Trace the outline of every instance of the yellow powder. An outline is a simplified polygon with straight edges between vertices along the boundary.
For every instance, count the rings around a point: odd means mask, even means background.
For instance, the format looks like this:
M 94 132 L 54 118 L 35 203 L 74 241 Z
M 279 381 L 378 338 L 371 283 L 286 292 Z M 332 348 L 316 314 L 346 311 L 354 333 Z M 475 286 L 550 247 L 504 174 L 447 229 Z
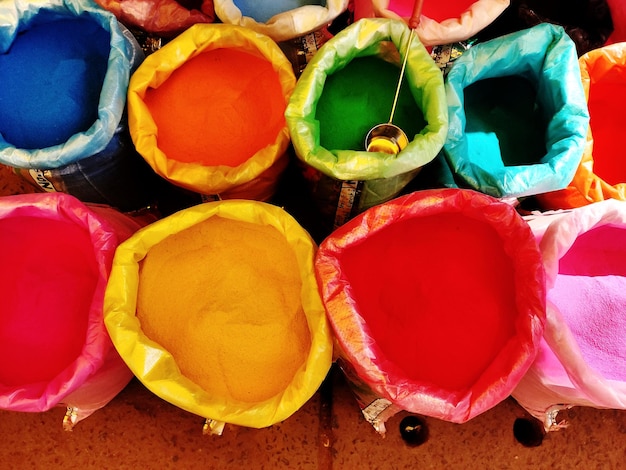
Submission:
M 210 395 L 247 402 L 261 402 L 287 389 L 296 372 L 306 361 L 311 339 L 301 300 L 302 283 L 295 255 L 284 237 L 273 227 L 213 217 L 181 232 L 171 235 L 150 249 L 140 267 L 137 314 L 145 334 L 170 352 L 184 375 L 200 386 Z

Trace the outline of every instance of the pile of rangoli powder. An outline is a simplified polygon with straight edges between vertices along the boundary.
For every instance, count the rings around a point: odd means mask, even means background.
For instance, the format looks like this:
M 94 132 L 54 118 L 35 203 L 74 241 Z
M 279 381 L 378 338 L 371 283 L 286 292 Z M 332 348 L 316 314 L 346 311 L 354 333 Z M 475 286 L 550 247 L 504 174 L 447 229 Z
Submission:
M 234 0 L 234 4 L 239 8 L 243 16 L 251 17 L 258 22 L 266 22 L 276 15 L 285 12 L 307 5 L 323 5 L 326 3 L 322 0 L 269 0 L 265 1 L 255 0 Z
M 399 67 L 375 56 L 354 58 L 342 69 L 335 72 L 327 77 L 323 90 L 316 107 L 316 118 L 320 124 L 320 144 L 325 148 L 331 150 L 365 150 L 365 138 L 370 129 L 376 125 L 388 122 L 400 73 Z M 410 137 L 419 133 L 426 124 L 421 110 L 417 105 L 405 80 L 399 94 L 397 105 L 392 122 L 402 129 Z
M 110 50 L 110 34 L 94 21 L 84 17 L 52 17 L 46 21 L 51 14 L 42 11 L 40 20 L 17 35 L 8 51 L 0 55 L 0 132 L 7 142 L 18 148 L 31 149 L 43 148 L 63 143 L 75 134 L 89 129 L 97 119 L 100 95 L 107 69 Z
M 80 355 L 85 344 L 87 327 L 90 309 L 99 275 L 90 235 L 84 228 L 62 221 L 35 217 L 19 216 L 0 220 L 0 245 L 3 249 L 0 255 L 0 353 L 0 384 L 7 386 L 23 386 L 29 384 L 44 383 L 53 379 L 67 367 Z
M 466 87 L 464 91 L 466 122 L 465 130 L 469 148 L 473 157 L 484 164 L 493 159 L 492 167 L 538 164 L 547 153 L 545 139 L 547 124 L 537 100 L 537 94 L 531 82 L 522 76 L 506 76 L 480 80 Z
M 517 313 L 515 283 L 512 261 L 504 250 L 501 239 L 491 225 L 459 214 L 444 214 L 405 220 L 389 226 L 345 251 L 342 267 L 360 314 L 370 329 L 373 338 L 389 360 L 402 370 L 408 378 L 454 393 L 464 393 L 475 383 L 514 335 Z
M 287 390 L 297 370 L 307 361 L 311 338 L 301 301 L 302 280 L 295 255 L 284 237 L 275 228 L 216 216 L 167 237 L 149 250 L 140 267 L 137 312 L 144 333 L 172 354 L 182 373 L 212 396 L 246 402 L 261 402 Z
M 144 100 L 158 129 L 157 146 L 170 159 L 185 163 L 196 163 L 208 166 L 239 166 L 260 150 L 274 143 L 285 124 L 284 114 L 286 102 L 277 73 L 269 61 L 243 51 L 222 48 L 204 52 L 186 62 L 172 73 L 158 88 L 147 90 Z

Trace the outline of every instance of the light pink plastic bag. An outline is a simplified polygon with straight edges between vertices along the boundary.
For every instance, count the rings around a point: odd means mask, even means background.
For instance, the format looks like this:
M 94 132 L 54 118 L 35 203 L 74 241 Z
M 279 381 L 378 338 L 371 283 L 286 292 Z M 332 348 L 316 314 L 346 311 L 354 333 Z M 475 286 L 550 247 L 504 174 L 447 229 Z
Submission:
M 469 39 L 494 21 L 510 4 L 509 0 L 456 0 L 447 2 L 425 1 L 423 7 L 419 25 L 416 29 L 416 33 L 425 46 L 432 46 L 453 43 Z M 381 17 L 408 20 L 413 10 L 414 0 L 355 0 L 355 9 L 354 14 L 355 20 L 365 17 Z
M 0 364 L 0 408 L 13 411 L 42 412 L 59 405 L 68 406 L 63 425 L 68 431 L 78 422 L 106 404 L 125 387 L 132 378 L 132 374 L 113 346 L 103 322 L 103 298 L 116 247 L 143 225 L 139 221 L 105 206 L 87 206 L 72 196 L 62 193 L 38 193 L 1 197 L 0 202 L 0 352 L 3 358 Z
M 626 409 L 626 248 L 626 201 L 606 200 L 566 212 L 562 211 L 528 220 L 533 231 L 540 240 L 540 247 L 545 265 L 548 308 L 544 337 L 540 344 L 537 359 L 512 393 L 513 397 L 534 416 L 542 421 L 547 431 L 556 430 L 568 424 L 558 421 L 557 414 L 561 410 L 576 406 L 616 409 Z

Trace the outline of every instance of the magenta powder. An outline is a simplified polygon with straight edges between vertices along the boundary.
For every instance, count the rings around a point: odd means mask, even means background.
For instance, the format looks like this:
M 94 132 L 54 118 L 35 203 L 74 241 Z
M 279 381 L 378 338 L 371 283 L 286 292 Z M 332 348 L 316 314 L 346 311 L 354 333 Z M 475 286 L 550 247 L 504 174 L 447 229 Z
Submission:
M 48 381 L 54 378 L 79 356 L 85 344 L 89 313 L 99 274 L 89 233 L 83 228 L 67 222 L 42 218 L 20 216 L 0 220 L 0 297 L 2 306 L 0 312 L 0 383 L 7 386 L 18 386 Z

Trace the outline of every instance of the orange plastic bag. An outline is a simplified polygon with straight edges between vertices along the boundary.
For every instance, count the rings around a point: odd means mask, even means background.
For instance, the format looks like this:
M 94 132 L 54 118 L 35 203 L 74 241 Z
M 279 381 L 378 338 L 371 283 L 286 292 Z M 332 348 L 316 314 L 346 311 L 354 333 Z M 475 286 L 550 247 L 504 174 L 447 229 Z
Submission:
M 573 208 L 608 199 L 626 200 L 626 166 L 618 140 L 626 125 L 624 110 L 626 106 L 626 43 L 617 43 L 591 51 L 579 58 L 582 82 L 589 108 L 590 120 L 583 157 L 570 184 L 563 190 L 537 195 L 537 199 L 543 209 L 558 209 Z

